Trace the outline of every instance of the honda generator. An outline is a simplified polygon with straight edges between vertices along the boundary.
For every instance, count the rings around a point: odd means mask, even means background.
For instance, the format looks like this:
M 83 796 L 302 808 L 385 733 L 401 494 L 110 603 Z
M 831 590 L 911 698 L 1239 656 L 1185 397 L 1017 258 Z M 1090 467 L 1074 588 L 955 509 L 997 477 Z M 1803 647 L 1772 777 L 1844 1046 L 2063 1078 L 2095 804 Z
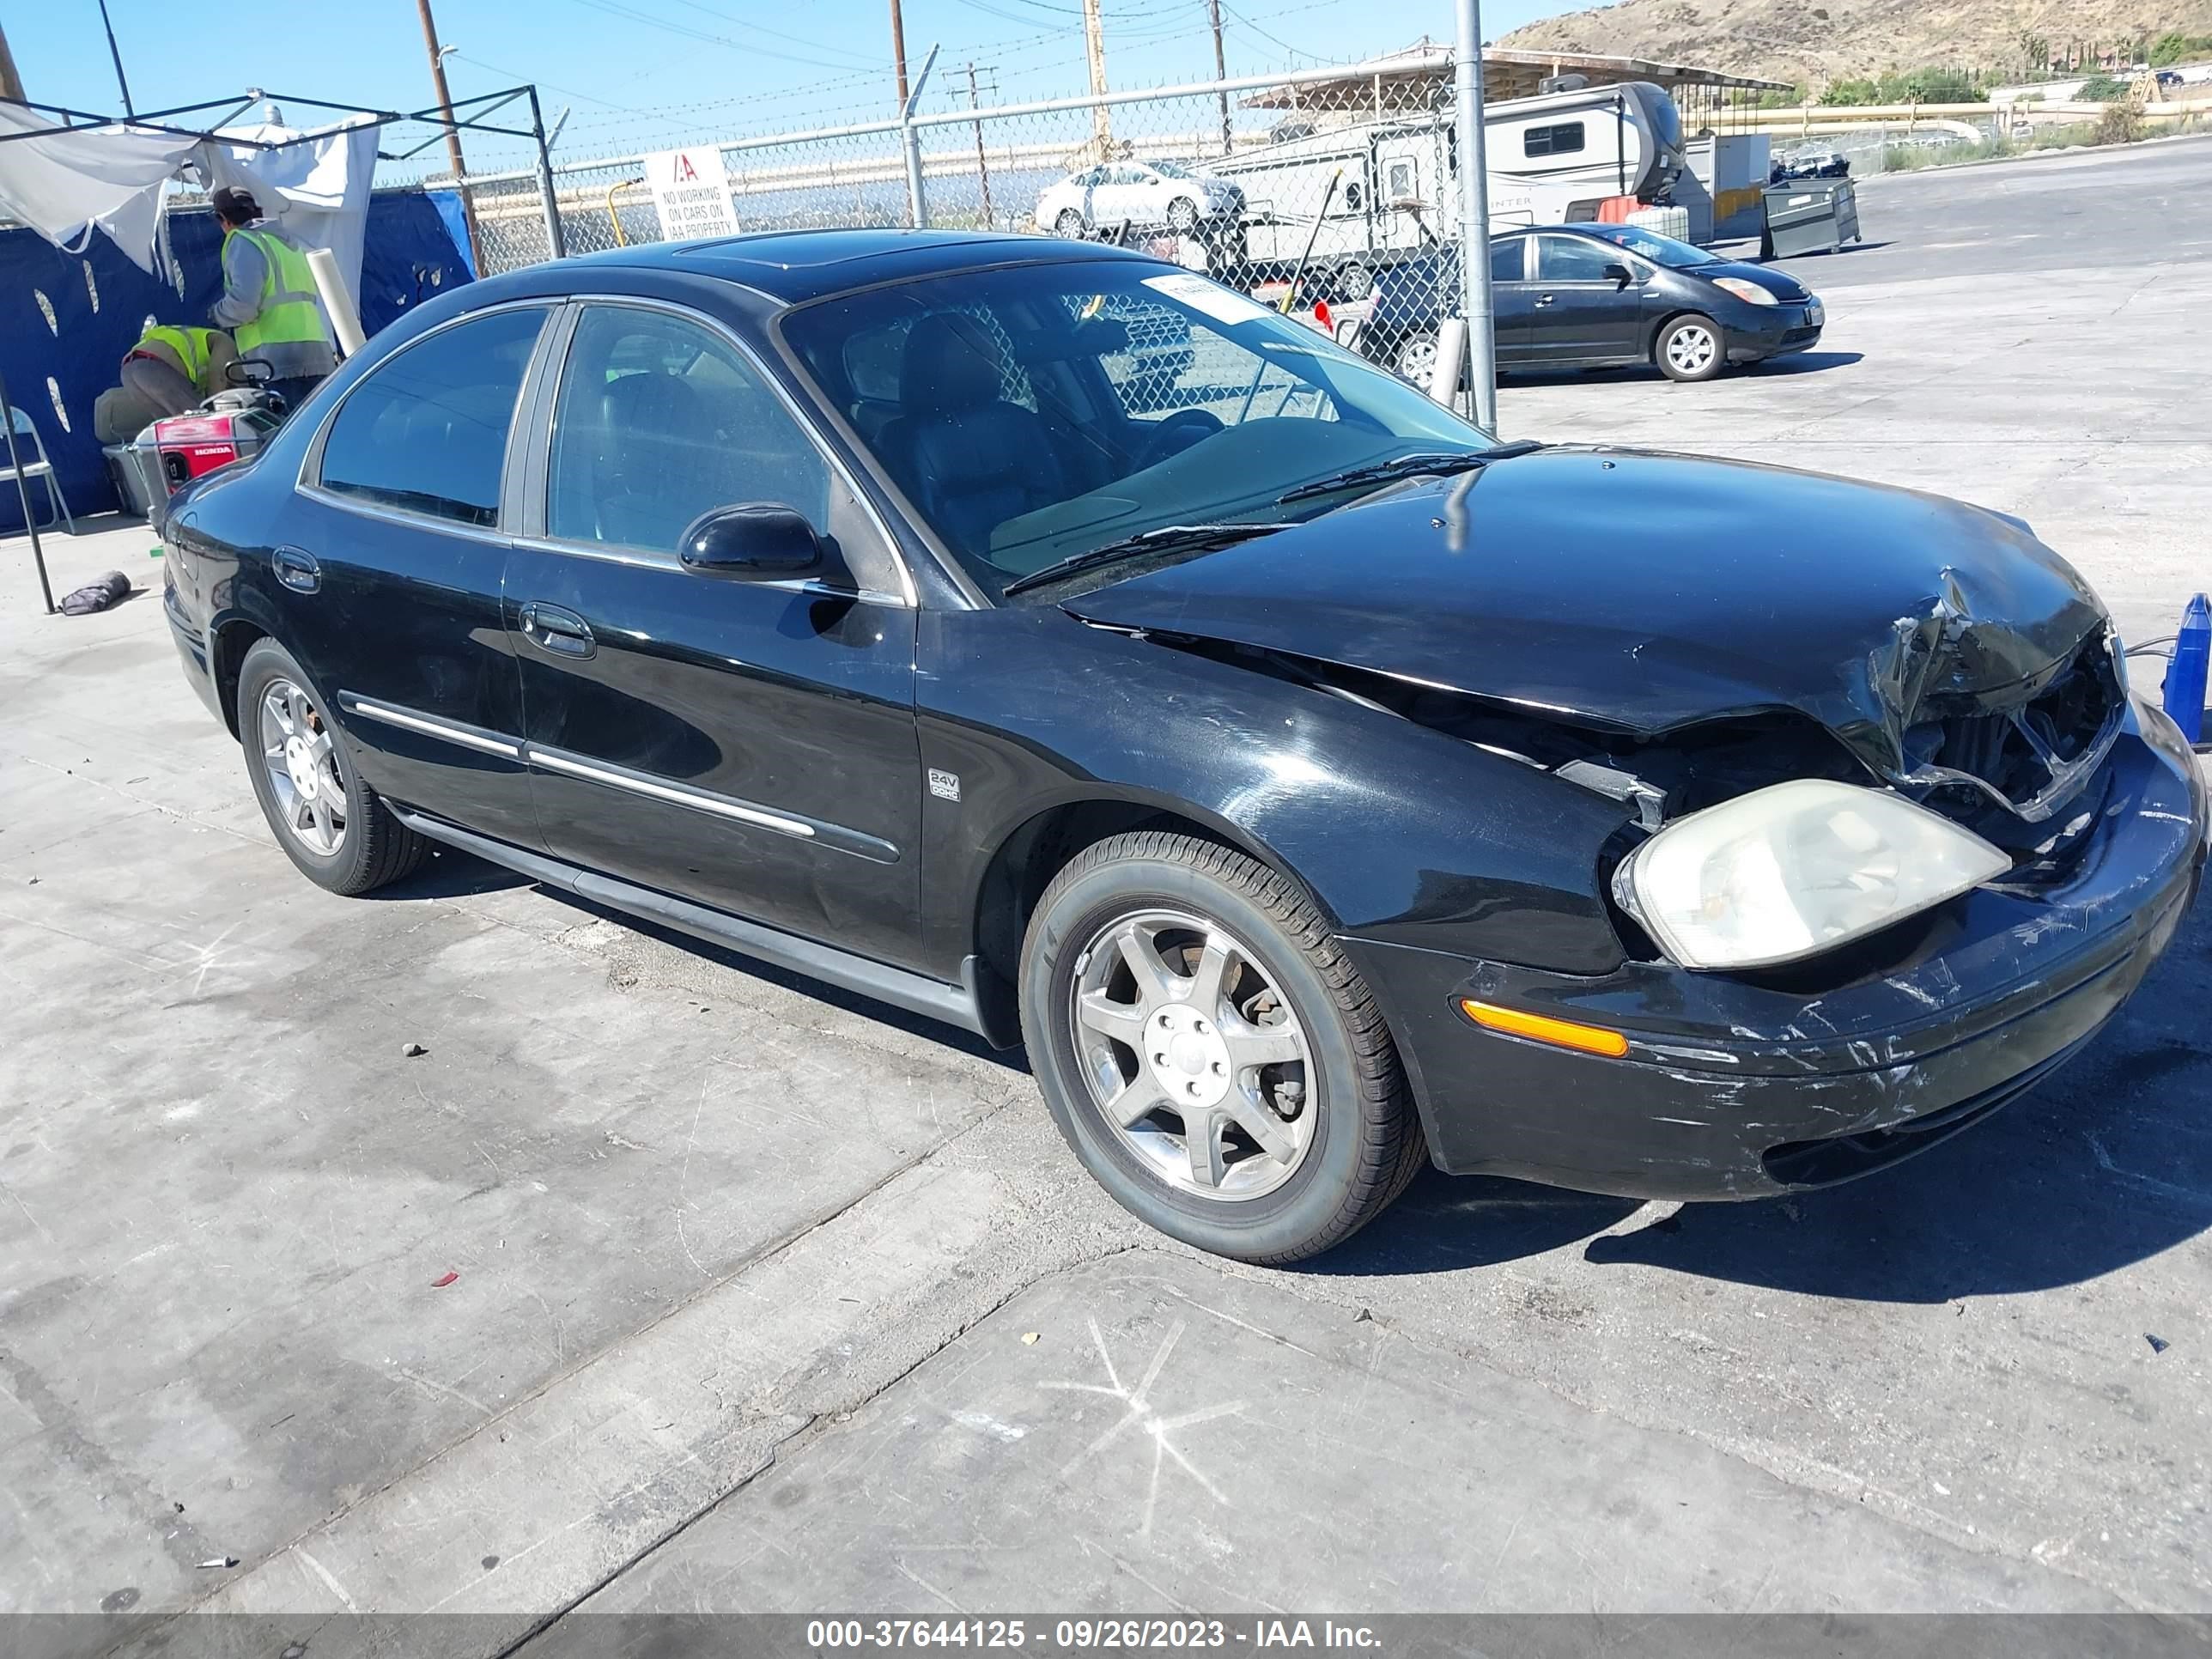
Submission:
M 277 401 L 258 388 L 229 388 L 216 394 L 199 412 L 158 420 L 140 434 L 133 445 L 152 500 L 161 501 L 194 478 L 257 453 L 283 422 Z

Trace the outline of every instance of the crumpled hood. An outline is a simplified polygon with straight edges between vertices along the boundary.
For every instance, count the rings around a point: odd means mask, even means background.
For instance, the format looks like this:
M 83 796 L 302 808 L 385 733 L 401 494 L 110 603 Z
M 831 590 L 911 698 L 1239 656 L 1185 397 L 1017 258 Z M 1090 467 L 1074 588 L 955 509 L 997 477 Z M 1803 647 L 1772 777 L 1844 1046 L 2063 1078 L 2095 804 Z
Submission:
M 1407 489 L 1064 601 L 1072 615 L 1109 625 L 1243 644 L 1389 675 L 1646 737 L 1694 721 L 1790 708 L 1820 720 L 1886 777 L 1910 773 L 1903 732 L 1917 720 L 2011 707 L 2025 701 L 2106 622 L 2103 606 L 2077 574 L 2015 520 L 1936 496 L 1752 464 L 1630 451 L 1554 448 L 1484 467 L 1464 493 L 1464 535 L 1454 537 L 1453 479 Z

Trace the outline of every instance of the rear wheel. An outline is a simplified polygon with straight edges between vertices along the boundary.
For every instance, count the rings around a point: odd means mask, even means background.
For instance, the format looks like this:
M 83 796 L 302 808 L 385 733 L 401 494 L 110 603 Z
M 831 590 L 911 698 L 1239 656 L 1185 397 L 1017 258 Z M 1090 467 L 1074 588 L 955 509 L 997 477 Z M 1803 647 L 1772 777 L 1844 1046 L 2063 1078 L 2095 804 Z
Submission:
M 1726 365 L 1725 339 L 1721 326 L 1705 316 L 1691 313 L 1671 319 L 1660 331 L 1654 346 L 1655 362 L 1663 374 L 1676 381 L 1694 382 L 1708 380 L 1717 375 Z
M 1020 1004 L 1028 1052 L 1049 1110 L 1079 1158 L 1116 1201 L 1156 1229 L 1208 1251 L 1260 1263 L 1295 1261 L 1338 1244 L 1395 1200 L 1420 1166 L 1425 1148 L 1382 1017 L 1357 972 L 1335 947 L 1328 925 L 1291 882 L 1231 848 L 1158 830 L 1116 836 L 1085 850 L 1054 879 L 1034 914 L 1024 948 Z
M 1352 259 L 1335 267 L 1331 276 L 1330 284 L 1338 300 L 1348 303 L 1367 299 L 1374 291 L 1375 279 L 1372 271 L 1364 263 Z
M 295 659 L 273 640 L 263 639 L 249 650 L 240 667 L 237 722 L 257 798 L 281 848 L 303 873 L 327 890 L 348 896 L 368 892 L 413 872 L 429 854 L 428 842 L 399 822 L 361 781 L 326 711 L 328 706 Z
M 1166 221 L 1170 228 L 1182 234 L 1188 234 L 1197 227 L 1200 216 L 1198 204 L 1189 198 L 1178 197 L 1168 205 Z

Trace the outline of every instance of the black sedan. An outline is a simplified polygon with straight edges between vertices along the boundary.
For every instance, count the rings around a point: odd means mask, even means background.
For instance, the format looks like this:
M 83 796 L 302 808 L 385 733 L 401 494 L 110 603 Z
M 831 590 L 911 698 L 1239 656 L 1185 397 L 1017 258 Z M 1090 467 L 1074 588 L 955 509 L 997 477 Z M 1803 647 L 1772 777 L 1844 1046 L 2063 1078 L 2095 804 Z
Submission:
M 1510 230 L 1492 240 L 1492 283 L 1497 366 L 1502 370 L 1653 365 L 1672 380 L 1709 380 L 1727 368 L 1808 349 L 1819 341 L 1826 320 L 1822 302 L 1790 276 L 1759 265 L 1723 259 L 1705 250 L 1632 225 L 1582 224 Z M 1460 264 L 1455 249 L 1427 253 L 1395 267 L 1380 277 L 1358 345 L 1366 355 L 1425 388 L 1434 368 L 1440 322 L 1460 313 Z
M 1842 1180 L 1927 1146 L 2020 1093 L 2092 1037 L 2168 944 L 2204 856 L 2205 790 L 2172 723 L 2129 693 L 2106 611 L 2019 522 L 1941 499 L 1737 463 L 1494 441 L 1388 374 L 1247 298 L 1141 255 L 1045 240 L 853 230 L 632 249 L 480 281 L 427 303 L 347 362 L 255 459 L 200 479 L 175 499 L 166 602 L 188 678 L 242 744 L 249 780 L 289 861 L 331 891 L 360 894 L 407 876 L 435 843 L 1026 1050 L 1048 1107 L 1081 1161 L 1132 1212 L 1208 1250 L 1282 1261 L 1330 1247 L 1386 1206 L 1425 1162 L 1628 1195 L 1742 1199 Z M 1190 340 L 1167 400 L 1137 334 Z

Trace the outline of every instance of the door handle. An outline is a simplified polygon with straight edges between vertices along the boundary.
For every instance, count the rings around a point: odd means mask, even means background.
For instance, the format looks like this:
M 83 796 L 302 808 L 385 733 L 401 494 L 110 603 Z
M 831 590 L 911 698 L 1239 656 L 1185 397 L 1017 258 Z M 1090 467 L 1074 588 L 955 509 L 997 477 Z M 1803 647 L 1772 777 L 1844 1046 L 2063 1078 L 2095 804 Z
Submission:
M 1555 295 L 1547 293 L 1539 295 L 1534 301 L 1535 306 L 1540 307 L 1549 306 L 1553 303 Z
M 319 585 L 319 564 L 313 556 L 296 547 L 279 546 L 272 550 L 270 564 L 280 584 L 295 592 L 310 594 L 318 591 Z
M 589 659 L 596 653 L 596 644 L 590 628 L 581 617 L 560 607 L 534 602 L 524 605 L 520 613 L 521 629 L 526 640 L 541 649 L 552 653 L 576 659 Z

